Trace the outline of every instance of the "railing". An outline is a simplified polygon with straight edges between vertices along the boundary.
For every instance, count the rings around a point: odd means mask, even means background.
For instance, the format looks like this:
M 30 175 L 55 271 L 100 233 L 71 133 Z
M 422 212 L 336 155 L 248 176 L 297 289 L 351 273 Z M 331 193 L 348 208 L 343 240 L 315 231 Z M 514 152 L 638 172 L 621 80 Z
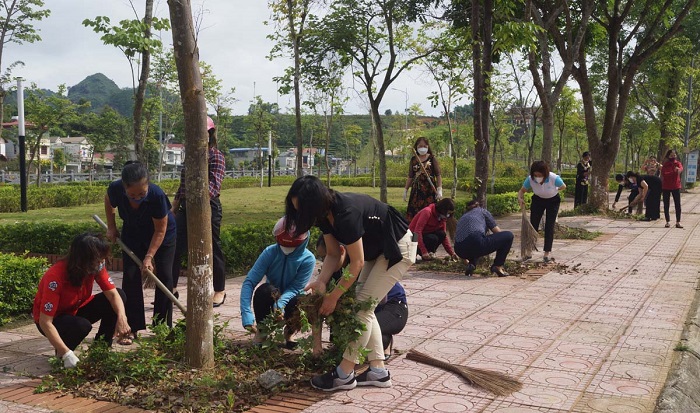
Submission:
M 120 178 L 120 171 L 108 170 L 103 172 L 83 173 L 72 172 L 68 173 L 53 173 L 47 172 L 41 175 L 40 183 L 59 183 L 76 182 L 99 181 L 112 181 Z M 243 170 L 238 169 L 225 171 L 225 177 L 236 179 L 243 177 L 253 177 L 260 178 L 262 173 L 262 177 L 266 180 L 268 174 L 267 169 L 263 171 L 259 170 Z M 370 168 L 356 168 L 339 167 L 331 169 L 331 173 L 336 176 L 351 176 L 370 173 Z M 20 184 L 20 176 L 19 172 L 0 170 L 0 184 Z M 151 175 L 154 181 L 173 179 L 180 179 L 180 171 L 162 171 L 160 174 L 156 172 Z M 293 169 L 279 168 L 274 170 L 273 176 L 294 176 L 297 172 Z M 28 184 L 31 185 L 35 184 L 37 180 L 36 174 L 29 174 L 28 179 Z M 303 169 L 305 174 L 318 174 L 318 168 L 311 171 L 307 168 Z M 321 169 L 321 176 L 325 176 L 327 170 Z

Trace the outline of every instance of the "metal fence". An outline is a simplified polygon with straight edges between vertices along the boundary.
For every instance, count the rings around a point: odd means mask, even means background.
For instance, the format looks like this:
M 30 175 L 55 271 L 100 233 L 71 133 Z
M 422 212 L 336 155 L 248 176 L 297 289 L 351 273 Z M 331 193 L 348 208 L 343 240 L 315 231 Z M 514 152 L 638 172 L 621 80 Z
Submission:
M 47 172 L 41 175 L 40 183 L 60 183 L 77 182 L 100 181 L 112 181 L 120 178 L 120 171 L 110 170 L 101 172 L 85 173 L 69 172 L 71 173 L 55 173 Z M 268 174 L 268 170 L 229 170 L 225 172 L 225 177 L 236 179 L 246 177 L 267 178 Z M 331 173 L 336 176 L 354 176 L 360 174 L 366 174 L 370 173 L 370 169 L 366 168 L 332 168 Z M 20 184 L 20 172 L 0 170 L 0 184 Z M 151 176 L 154 181 L 158 182 L 162 180 L 175 179 L 180 179 L 180 171 L 164 171 L 159 173 L 153 173 Z M 293 169 L 281 168 L 273 171 L 273 176 L 295 176 L 297 172 Z M 29 174 L 28 179 L 28 184 L 31 185 L 37 182 L 37 174 Z M 305 169 L 304 174 L 318 174 L 317 168 L 312 171 Z M 327 170 L 321 169 L 321 176 L 325 176 Z

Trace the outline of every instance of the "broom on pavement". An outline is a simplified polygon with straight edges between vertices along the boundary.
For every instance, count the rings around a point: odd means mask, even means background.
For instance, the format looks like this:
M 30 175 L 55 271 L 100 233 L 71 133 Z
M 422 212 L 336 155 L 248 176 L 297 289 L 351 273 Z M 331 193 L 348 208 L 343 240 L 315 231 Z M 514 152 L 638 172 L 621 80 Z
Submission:
M 536 229 L 532 226 L 523 205 L 522 209 L 521 232 L 521 258 L 524 260 L 528 259 L 532 257 L 532 251 L 537 249 L 536 245 L 538 237 Z
M 429 356 L 420 352 L 410 349 L 405 357 L 410 360 L 440 368 L 458 374 L 470 385 L 499 396 L 506 396 L 518 391 L 522 388 L 522 383 L 504 373 L 476 368 L 452 364 Z

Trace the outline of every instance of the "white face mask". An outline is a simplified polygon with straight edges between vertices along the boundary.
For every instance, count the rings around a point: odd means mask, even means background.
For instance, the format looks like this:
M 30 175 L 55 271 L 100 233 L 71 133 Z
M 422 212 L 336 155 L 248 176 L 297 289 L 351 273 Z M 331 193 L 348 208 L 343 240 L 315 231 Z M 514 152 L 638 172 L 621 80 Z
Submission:
M 634 179 L 632 178 L 628 178 L 628 180 L 630 183 L 634 183 Z
M 544 180 L 544 178 L 542 177 L 534 177 L 534 181 L 537 183 L 542 183 Z
M 426 155 L 428 152 L 428 148 L 426 147 L 421 147 L 417 148 L 417 153 L 420 155 Z
M 284 255 L 288 255 L 295 251 L 296 249 L 296 247 L 287 247 L 279 245 Z

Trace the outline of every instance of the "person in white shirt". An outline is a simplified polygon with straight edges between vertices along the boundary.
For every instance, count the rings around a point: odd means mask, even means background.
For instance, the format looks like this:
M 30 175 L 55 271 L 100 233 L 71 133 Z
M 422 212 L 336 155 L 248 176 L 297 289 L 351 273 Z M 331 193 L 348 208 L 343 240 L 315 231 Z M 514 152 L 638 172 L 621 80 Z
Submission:
M 555 224 L 561 200 L 559 192 L 565 190 L 566 186 L 561 177 L 550 171 L 548 164 L 544 161 L 534 161 L 530 169 L 530 174 L 525 180 L 521 188 L 518 193 L 518 200 L 522 208 L 525 204 L 524 195 L 529 189 L 533 191 L 530 220 L 533 227 L 537 229 L 541 221 L 543 215 L 546 210 L 546 216 L 544 234 L 544 263 L 549 262 L 554 260 L 550 255 L 552 248 Z

